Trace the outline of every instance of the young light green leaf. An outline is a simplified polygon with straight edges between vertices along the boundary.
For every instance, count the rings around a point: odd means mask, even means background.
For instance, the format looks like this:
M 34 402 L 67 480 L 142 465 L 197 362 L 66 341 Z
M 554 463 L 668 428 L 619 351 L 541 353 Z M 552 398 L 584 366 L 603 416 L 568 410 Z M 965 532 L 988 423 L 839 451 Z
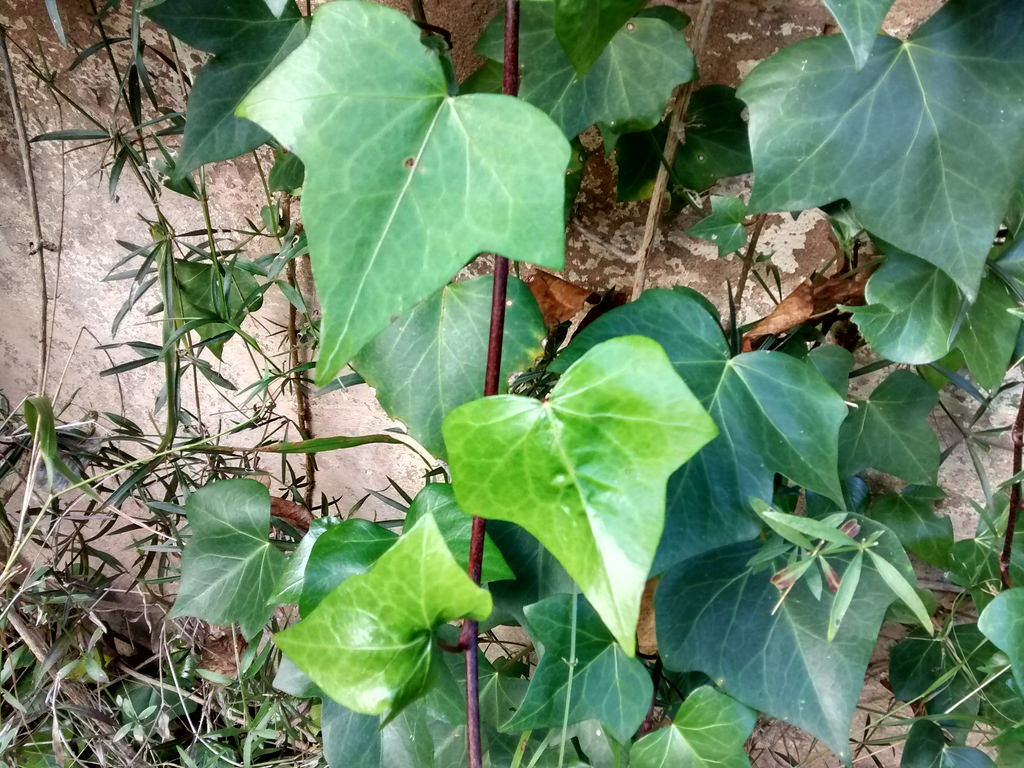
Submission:
M 398 11 L 365 2 L 337 2 L 318 8 L 307 40 L 241 102 L 239 114 L 257 122 L 302 159 L 306 169 L 302 210 L 323 311 L 321 354 L 315 380 L 322 386 L 396 316 L 439 289 L 473 256 L 486 250 L 560 270 L 564 260 L 564 177 L 570 149 L 564 135 L 536 108 L 508 96 L 481 94 L 451 97 L 440 57 L 422 47 L 420 29 Z M 387 39 L 389 55 L 380 57 L 380 40 Z
M 982 612 L 978 621 L 978 628 L 992 643 L 1009 657 L 1018 691 L 1024 691 L 1024 588 L 1019 587 L 1001 592 Z
M 759 503 L 755 508 L 759 516 L 783 537 L 793 541 L 806 549 L 813 549 L 815 545 L 807 546 L 809 542 L 807 538 L 796 539 L 791 532 L 795 531 L 805 536 L 826 541 L 843 546 L 852 545 L 856 543 L 852 538 L 837 528 L 815 519 L 781 512 L 766 506 L 762 507 Z
M 594 122 L 615 136 L 624 132 L 650 129 L 658 124 L 675 87 L 692 79 L 697 74 L 692 54 L 682 34 L 663 19 L 639 16 L 632 19 L 617 32 L 586 75 L 580 77 L 553 32 L 555 3 L 543 1 L 522 3 L 520 25 L 520 60 L 523 70 L 519 96 L 550 115 L 568 137 L 574 137 Z M 477 52 L 490 59 L 501 62 L 503 56 L 503 14 L 499 13 L 478 40 Z
M 908 370 L 897 370 L 877 386 L 867 400 L 857 402 L 844 422 L 840 434 L 840 471 L 843 476 L 850 476 L 870 467 L 895 475 L 909 483 L 928 485 L 936 482 L 940 455 L 938 441 L 928 421 L 928 416 L 938 400 L 938 393 L 919 376 Z
M 455 559 L 464 570 L 468 567 L 472 525 L 472 517 L 458 508 L 451 484 L 445 483 L 429 483 L 417 494 L 410 505 L 403 525 L 412 527 L 421 516 L 428 514 L 433 517 Z M 485 534 L 481 575 L 481 583 L 514 579 L 515 576 L 489 534 Z
M 645 736 L 632 745 L 629 755 L 631 768 L 750 768 L 744 745 L 756 722 L 757 714 L 746 706 L 709 686 L 701 686 L 687 696 L 670 725 Z
M 751 707 L 804 729 L 818 737 L 843 759 L 849 754 L 850 725 L 870 657 L 889 603 L 894 599 L 892 591 L 871 564 L 862 569 L 861 579 L 842 624 L 831 643 L 827 638 L 830 605 L 813 597 L 804 579 L 798 582 L 775 613 L 771 613 L 779 595 L 764 569 L 755 572 L 746 565 L 759 546 L 754 541 L 720 548 L 681 563 L 663 576 L 655 594 L 658 646 L 666 667 L 675 670 L 699 670 L 710 676 L 722 690 Z M 914 577 L 910 563 L 894 535 L 869 519 L 857 517 L 865 536 L 881 534 L 873 551 L 890 561 L 906 580 Z M 831 558 L 837 564 L 850 559 L 849 553 Z
M 254 149 L 269 140 L 269 134 L 253 122 L 236 117 L 235 110 L 246 93 L 278 65 L 306 37 L 307 25 L 294 2 L 290 0 L 276 13 L 262 0 L 164 0 L 143 10 L 148 17 L 186 44 L 216 54 L 198 73 L 188 98 L 186 127 L 174 172 L 177 177 L 185 176 L 202 164 L 232 158 Z
M 895 596 L 901 600 L 910 610 L 929 634 L 933 634 L 934 630 L 929 613 L 908 578 L 884 558 L 872 549 L 866 549 L 876 571 Z
M 372 715 L 390 711 L 391 718 L 427 689 L 435 673 L 438 650 L 434 642 L 434 632 L 444 622 L 463 617 L 483 620 L 491 613 L 490 595 L 472 582 L 452 557 L 433 519 L 427 514 L 376 561 L 369 572 L 347 578 L 303 620 L 275 636 L 275 642 L 326 695 L 355 712 Z
M 664 524 L 665 484 L 669 474 L 714 436 L 716 429 L 689 389 L 673 370 L 661 346 L 644 337 L 622 337 L 595 346 L 565 372 L 545 402 L 518 396 L 491 397 L 465 404 L 448 414 L 443 428 L 458 506 L 470 514 L 517 523 L 538 539 L 564 566 L 629 656 L 633 656 L 640 601 Z
M 618 31 L 644 4 L 644 0 L 554 0 L 554 30 L 559 42 L 579 77 L 583 77 L 598 58 Z
M 893 4 L 893 0 L 823 0 L 835 18 L 846 39 L 858 70 L 862 69 L 867 63 L 882 23 L 889 8 Z
M 847 566 L 834 596 L 829 614 L 827 638 L 828 642 L 833 641 L 851 604 L 860 581 L 863 559 L 863 551 L 857 551 Z
M 786 354 L 758 351 L 730 358 L 729 347 L 715 315 L 704 298 L 689 289 L 648 290 L 636 301 L 605 314 L 579 335 L 548 369 L 559 371 L 600 341 L 626 334 L 642 334 L 662 343 L 675 369 L 706 407 L 721 434 L 670 478 L 665 531 L 654 567 L 656 572 L 715 547 L 756 537 L 762 528 L 748 507 L 749 498 L 772 499 L 776 472 L 842 505 L 843 496 L 837 472 L 838 432 L 848 409 L 841 398 L 811 366 Z
M 334 526 L 317 539 L 310 552 L 303 576 L 303 582 L 298 603 L 301 616 L 306 616 L 333 590 L 347 578 L 367 572 L 378 559 L 395 544 L 398 538 L 395 533 L 379 525 L 363 519 L 351 519 Z
M 869 60 L 859 73 L 845 41 L 837 37 L 817 37 L 786 47 L 756 67 L 737 91 L 750 109 L 750 135 L 756 182 L 750 203 L 751 211 L 787 211 L 803 209 L 846 198 L 867 230 L 941 268 L 971 299 L 975 296 L 994 236 L 1024 170 L 1024 102 L 1017 96 L 1024 88 L 1024 50 L 1020 31 L 1024 22 L 1024 6 L 1011 0 L 950 0 L 905 42 L 879 36 Z M 976 120 L 995 103 L 1001 104 L 989 120 Z
M 525 608 L 530 636 L 543 652 L 524 699 L 515 714 L 502 728 L 506 732 L 562 726 L 568 707 L 568 723 L 573 724 L 592 718 L 600 720 L 611 736 L 620 742 L 627 742 L 640 726 L 650 706 L 653 689 L 650 676 L 640 660 L 627 658 L 592 607 L 579 596 L 557 595 Z M 574 609 L 576 613 L 574 641 L 572 614 Z
M 188 496 L 186 511 L 192 534 L 182 553 L 180 589 L 170 616 L 194 616 L 214 624 L 224 625 L 237 622 L 245 638 L 251 638 L 262 629 L 273 610 L 271 599 L 279 576 L 285 565 L 285 555 L 269 541 L 270 525 L 270 500 L 267 488 L 255 480 L 238 478 L 212 482 Z
M 351 364 L 377 392 L 378 400 L 391 417 L 404 421 L 413 437 L 435 456 L 446 458 L 441 426 L 444 416 L 458 405 L 483 396 L 493 277 L 484 276 L 446 286 L 392 322 L 390 326 L 361 350 Z M 542 352 L 541 342 L 546 335 L 546 329 L 535 299 L 522 281 L 510 276 L 507 296 L 500 379 L 505 382 L 513 371 L 526 370 Z
M 700 221 L 688 230 L 687 234 L 692 237 L 714 243 L 717 247 L 720 259 L 742 248 L 746 242 L 746 232 L 743 226 L 743 222 L 746 215 L 746 206 L 742 199 L 712 195 L 711 200 L 712 214 Z

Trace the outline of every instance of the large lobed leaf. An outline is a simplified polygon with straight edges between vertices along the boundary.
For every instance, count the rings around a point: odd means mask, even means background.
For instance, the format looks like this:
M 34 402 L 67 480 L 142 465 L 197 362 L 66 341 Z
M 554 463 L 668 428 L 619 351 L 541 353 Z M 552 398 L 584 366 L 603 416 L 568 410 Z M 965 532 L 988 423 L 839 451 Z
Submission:
M 727 544 L 756 537 L 760 527 L 749 511 L 750 497 L 771 500 L 775 473 L 780 473 L 797 483 L 841 503 L 843 497 L 837 472 L 839 430 L 847 410 L 843 400 L 811 365 L 777 352 L 750 352 L 731 358 L 726 340 L 707 301 L 689 289 L 648 290 L 637 301 L 606 314 L 581 333 L 551 367 L 557 371 L 603 340 L 627 334 L 642 334 L 662 343 L 674 368 L 700 400 L 717 425 L 720 434 L 671 477 L 669 482 L 667 522 L 654 570 L 660 571 L 693 555 Z
M 626 657 L 591 606 L 582 598 L 572 595 L 556 595 L 525 608 L 531 639 L 544 650 L 525 696 L 513 717 L 503 726 L 503 730 L 516 731 L 562 726 L 568 709 L 568 724 L 574 724 L 591 718 L 600 720 L 611 736 L 619 742 L 627 742 L 640 726 L 650 707 L 653 688 L 650 676 L 641 661 Z
M 675 87 L 697 75 L 693 57 L 683 35 L 666 20 L 648 16 L 636 16 L 616 33 L 586 75 L 579 75 L 553 32 L 555 9 L 553 2 L 542 1 L 521 3 L 520 60 L 522 71 L 519 97 L 547 112 L 568 137 L 574 137 L 593 123 L 599 123 L 606 134 L 606 145 L 613 145 L 611 138 L 625 132 L 651 129 L 659 122 Z M 503 60 L 503 14 L 499 14 L 478 40 L 477 52 L 494 61 Z
M 243 100 L 238 113 L 259 123 L 301 158 L 306 167 L 302 212 L 323 312 L 321 353 L 315 380 L 323 385 L 396 316 L 443 286 L 460 267 L 480 252 L 489 251 L 559 269 L 564 261 L 564 177 L 570 150 L 567 140 L 541 112 L 513 97 L 486 94 L 450 97 L 442 61 L 420 43 L 420 29 L 397 11 L 363 2 L 336 2 L 319 8 L 306 41 Z
M 269 541 L 270 523 L 270 501 L 268 489 L 254 479 L 224 479 L 207 485 L 191 494 L 186 502 L 186 513 L 193 534 L 183 550 L 181 586 L 170 616 L 195 616 L 214 624 L 238 623 L 244 636 L 250 638 L 262 629 L 274 608 L 269 602 L 285 563 L 284 555 Z
M 622 26 L 645 4 L 645 0 L 554 0 L 554 30 L 560 44 L 573 65 L 578 75 L 582 77 L 599 57 L 609 42 Z
M 389 710 L 392 717 L 429 687 L 436 672 L 438 650 L 434 641 L 434 631 L 446 621 L 466 617 L 483 620 L 492 612 L 490 594 L 476 586 L 453 559 L 432 517 L 425 515 L 376 561 L 368 573 L 348 577 L 303 620 L 275 636 L 275 642 L 324 693 L 351 710 L 372 716 Z
M 1017 0 L 951 0 L 905 42 L 885 37 L 877 39 L 872 56 L 859 73 L 844 40 L 837 37 L 815 38 L 787 47 L 756 67 L 737 92 L 750 107 L 750 135 L 756 182 L 751 201 L 752 210 L 798 210 L 846 198 L 868 230 L 941 268 L 972 299 L 977 291 L 986 255 L 1024 167 L 1024 6 Z
M 628 655 L 633 655 L 641 596 L 663 528 L 666 477 L 715 435 L 715 428 L 693 394 L 673 370 L 663 350 L 654 340 L 625 336 L 594 347 L 565 372 L 545 402 L 517 396 L 491 397 L 465 404 L 448 415 L 443 426 L 457 502 L 464 511 L 481 517 L 515 522 L 536 537 L 564 566 Z
M 1019 587 L 1001 592 L 983 611 L 979 617 L 978 628 L 992 643 L 1006 654 L 1010 661 L 1014 678 L 1019 692 L 1024 690 L 1024 588 Z
M 660 581 L 655 597 L 659 649 L 666 666 L 675 670 L 699 670 L 710 676 L 720 688 L 750 707 L 803 728 L 818 737 L 841 758 L 849 756 L 849 728 L 872 649 L 888 605 L 893 601 L 893 594 L 871 559 L 865 559 L 859 584 L 833 641 L 827 639 L 831 600 L 815 598 L 804 580 L 798 582 L 773 615 L 772 608 L 780 594 L 770 581 L 768 570 L 753 571 L 746 563 L 759 550 L 756 544 L 742 542 L 690 559 L 668 572 Z M 882 534 L 873 550 L 913 584 L 914 572 L 894 534 L 874 522 L 860 518 L 863 534 L 878 532 Z
M 867 62 L 886 14 L 893 3 L 893 0 L 824 0 L 825 4 L 838 22 L 853 55 L 857 69 L 861 69 Z
M 389 415 L 404 422 L 412 435 L 435 456 L 446 458 L 441 426 L 444 416 L 456 406 L 483 396 L 493 280 L 490 275 L 446 286 L 398 318 L 359 352 L 351 364 L 377 392 L 377 398 Z M 529 290 L 518 278 L 509 277 L 500 380 L 507 381 L 511 372 L 527 369 L 542 351 L 541 345 L 546 329 L 536 302 Z
M 174 36 L 190 45 L 216 55 L 199 71 L 188 98 L 186 126 L 180 151 L 175 164 L 175 174 L 184 175 L 205 163 L 233 158 L 257 147 L 270 139 L 269 134 L 259 126 L 235 115 L 235 109 L 248 91 L 278 65 L 306 37 L 307 25 L 294 1 L 286 0 L 275 13 L 264 0 L 164 0 L 145 9 L 144 13 Z

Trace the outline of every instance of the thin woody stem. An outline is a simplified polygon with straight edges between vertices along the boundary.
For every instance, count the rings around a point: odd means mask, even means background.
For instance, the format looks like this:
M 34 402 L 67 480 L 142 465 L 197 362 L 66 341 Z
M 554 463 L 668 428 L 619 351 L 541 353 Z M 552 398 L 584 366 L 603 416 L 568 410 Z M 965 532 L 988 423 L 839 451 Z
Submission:
M 1010 495 L 1008 514 L 1004 543 L 999 562 L 1000 575 L 1004 588 L 1008 589 L 1012 587 L 1010 569 L 1013 541 L 1021 500 L 1021 483 L 1019 479 L 1012 483 Z M 1024 391 L 1022 391 L 1020 402 L 1015 420 L 1011 430 L 1012 452 L 1012 473 L 1015 478 L 1022 472 L 1022 450 L 1024 450 Z

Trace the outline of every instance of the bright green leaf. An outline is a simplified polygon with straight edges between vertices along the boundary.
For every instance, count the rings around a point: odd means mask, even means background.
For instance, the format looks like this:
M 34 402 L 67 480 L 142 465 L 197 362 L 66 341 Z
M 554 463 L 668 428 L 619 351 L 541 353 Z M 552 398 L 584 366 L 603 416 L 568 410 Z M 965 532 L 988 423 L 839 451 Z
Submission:
M 579 77 L 583 77 L 619 30 L 644 4 L 644 0 L 554 0 L 554 28 L 557 38 Z
M 446 457 L 440 426 L 444 416 L 457 406 L 483 396 L 493 277 L 485 276 L 446 286 L 398 318 L 359 352 L 351 364 L 376 391 L 378 399 L 389 415 L 404 422 L 412 435 L 435 456 Z M 546 335 L 546 328 L 535 300 L 527 287 L 518 279 L 509 277 L 500 379 L 505 382 L 513 371 L 527 369 L 542 352 L 541 342 Z
M 647 290 L 638 300 L 604 315 L 579 335 L 549 369 L 558 370 L 601 341 L 625 334 L 642 334 L 662 343 L 673 365 L 713 418 L 721 434 L 670 478 L 665 532 L 655 565 L 656 572 L 711 548 L 756 537 L 761 527 L 749 510 L 749 498 L 772 499 L 775 473 L 783 474 L 798 484 L 842 503 L 843 496 L 836 470 L 838 430 L 847 410 L 843 401 L 812 367 L 783 353 L 757 351 L 730 358 L 727 341 L 706 301 L 692 290 Z
M 491 613 L 491 596 L 475 585 L 453 559 L 433 519 L 428 514 L 386 551 L 368 573 L 348 577 L 303 620 L 275 636 L 275 642 L 326 695 L 355 712 L 372 715 L 390 710 L 391 717 L 425 691 L 435 676 L 438 650 L 434 642 L 434 631 L 444 622 L 463 617 L 483 620 Z
M 711 195 L 712 214 L 697 223 L 686 232 L 690 236 L 716 244 L 720 258 L 728 255 L 742 248 L 746 242 L 746 233 L 743 224 L 746 213 L 746 206 L 742 199 Z
M 869 548 L 867 552 L 876 571 L 892 592 L 913 614 L 929 634 L 933 634 L 934 628 L 931 621 L 929 612 L 916 591 L 912 582 L 917 582 L 914 578 L 909 579 L 894 566 L 887 562 L 884 557 Z
M 866 562 L 845 619 L 832 642 L 827 641 L 830 601 L 815 599 L 804 580 L 797 582 L 773 616 L 772 608 L 780 597 L 766 570 L 752 571 L 746 563 L 759 547 L 755 542 L 732 545 L 692 558 L 669 571 L 660 581 L 655 598 L 659 650 L 667 667 L 674 670 L 700 670 L 712 678 L 717 686 L 750 707 L 803 728 L 824 741 L 839 757 L 848 757 L 850 725 L 871 653 L 893 594 L 871 563 Z M 882 533 L 872 550 L 891 562 L 903 577 L 912 581 L 914 572 L 895 536 L 874 522 L 860 517 L 861 537 Z M 849 554 L 832 556 L 833 563 L 848 562 Z
M 422 515 L 429 514 L 433 517 L 455 559 L 464 570 L 468 567 L 472 525 L 472 517 L 463 512 L 457 505 L 451 485 L 444 483 L 429 483 L 416 495 L 407 512 L 404 525 L 412 527 Z M 485 535 L 482 564 L 481 583 L 511 579 L 516 578 L 489 534 Z
M 263 628 L 273 609 L 271 602 L 277 580 L 285 565 L 285 556 L 269 541 L 270 525 L 270 500 L 267 488 L 255 480 L 238 478 L 212 482 L 188 496 L 186 511 L 192 534 L 182 553 L 180 589 L 170 616 L 194 616 L 214 624 L 226 625 L 237 621 L 244 637 L 251 638 Z
M 306 169 L 302 210 L 323 311 L 321 353 L 315 380 L 322 386 L 398 314 L 410 308 L 445 284 L 470 258 L 486 250 L 560 270 L 564 259 L 564 176 L 569 153 L 568 142 L 541 112 L 511 97 L 485 94 L 451 97 L 440 57 L 422 46 L 420 29 L 398 11 L 360 1 L 325 4 L 316 12 L 308 39 L 242 102 L 238 113 L 259 123 L 302 160 Z M 387 40 L 387 56 L 381 56 L 380 40 Z
M 871 505 L 870 516 L 893 531 L 906 549 L 926 562 L 941 568 L 947 568 L 953 544 L 953 528 L 950 518 L 935 514 L 934 503 L 945 495 L 937 488 L 910 486 L 898 494 L 887 494 L 876 499 Z
M 443 426 L 457 500 L 462 509 L 477 516 L 516 522 L 535 536 L 564 566 L 629 656 L 633 654 L 641 596 L 663 528 L 666 478 L 715 434 L 715 427 L 681 379 L 673 371 L 663 349 L 650 339 L 628 336 L 596 346 L 569 368 L 544 402 L 517 396 L 490 397 L 461 406 L 448 415 Z
M 844 571 L 832 602 L 828 622 L 827 642 L 833 641 L 851 604 L 859 584 L 862 571 L 863 557 L 863 551 L 857 551 Z
M 55 489 L 58 475 L 74 486 L 82 482 L 82 478 L 65 462 L 60 453 L 55 418 L 52 408 L 52 402 L 48 396 L 35 396 L 26 399 L 23 407 L 26 427 L 27 427 L 46 469 L 48 487 L 52 493 Z M 90 486 L 83 486 L 84 493 L 95 498 L 96 494 Z
M 216 54 L 198 73 L 188 99 L 186 128 L 175 166 L 175 175 L 183 176 L 205 163 L 232 158 L 256 148 L 268 140 L 269 136 L 261 127 L 235 116 L 235 109 L 248 91 L 278 65 L 306 36 L 306 24 L 294 2 L 287 2 L 279 13 L 274 13 L 264 0 L 164 0 L 145 9 L 144 13 L 170 33 L 192 46 Z
M 1014 0 L 950 0 L 905 42 L 880 36 L 866 65 L 859 73 L 845 41 L 837 36 L 812 38 L 787 47 L 756 67 L 737 92 L 750 108 L 750 136 L 756 181 L 750 205 L 752 211 L 801 210 L 845 198 L 851 202 L 858 218 L 870 232 L 942 268 L 970 298 L 976 294 L 992 239 L 1024 170 L 1024 6 Z
M 561 726 L 568 706 L 568 723 L 573 724 L 592 718 L 600 720 L 613 738 L 620 742 L 627 742 L 640 726 L 650 707 L 653 690 L 650 676 L 641 662 L 627 657 L 589 604 L 575 595 L 557 595 L 525 608 L 531 639 L 544 649 L 524 699 L 513 717 L 503 726 L 503 730 L 514 731 Z
M 254 277 L 247 271 L 233 267 L 223 268 L 208 262 L 201 263 L 177 260 L 174 265 L 175 289 L 175 317 L 182 322 L 203 318 L 211 318 L 212 322 L 200 326 L 194 329 L 201 339 L 206 340 L 220 335 L 239 325 L 248 313 L 260 308 L 264 296 Z M 224 343 L 218 340 L 207 345 L 217 357 L 221 355 Z M 218 318 L 225 322 L 215 322 Z
M 893 4 L 893 0 L 823 0 L 838 23 L 853 54 L 857 70 L 861 69 L 867 63 L 882 23 L 889 8 Z
M 672 182 L 697 191 L 704 191 L 720 179 L 749 172 L 751 164 L 746 122 L 741 118 L 746 105 L 735 97 L 734 89 L 719 85 L 711 85 L 698 90 L 692 95 L 684 123 L 685 143 L 677 147 L 672 166 L 673 170 Z M 668 119 L 651 130 L 625 134 L 618 140 L 616 153 L 618 201 L 649 199 L 656 175 L 661 164 L 661 153 L 667 139 Z
M 978 621 L 978 628 L 992 643 L 1009 657 L 1018 692 L 1024 692 L 1024 588 L 1019 587 L 1001 592 L 982 612 Z
M 579 77 L 553 31 L 555 8 L 553 2 L 523 2 L 520 13 L 520 61 L 522 72 L 519 96 L 550 115 L 568 137 L 574 137 L 594 122 L 615 134 L 650 129 L 659 122 L 675 87 L 692 79 L 696 73 L 692 54 L 683 36 L 668 23 L 658 18 L 637 16 L 620 29 L 584 77 Z M 502 61 L 504 15 L 500 12 L 478 41 L 477 52 L 490 59 Z
M 307 616 L 333 590 L 347 578 L 367 572 L 372 566 L 398 539 L 395 533 L 379 525 L 363 519 L 350 519 L 332 527 L 317 539 L 310 552 L 303 576 L 303 582 L 299 602 L 300 615 Z
M 756 713 L 737 701 L 708 686 L 702 686 L 687 696 L 673 719 L 672 724 L 645 736 L 635 743 L 630 750 L 630 765 L 634 768 L 750 768 L 744 745 L 757 719 Z
M 755 510 L 774 529 L 782 534 L 777 527 L 793 529 L 806 536 L 844 546 L 854 545 L 854 540 L 844 532 L 835 527 L 824 522 L 807 517 L 775 511 L 769 507 Z M 802 542 L 796 542 L 805 548 L 810 549 L 814 547 L 807 547 L 807 539 Z
M 940 455 L 938 441 L 928 421 L 928 416 L 938 400 L 938 393 L 920 377 L 908 370 L 896 370 L 875 388 L 868 399 L 856 402 L 840 431 L 840 471 L 843 476 L 849 476 L 871 467 L 899 477 L 909 483 L 928 485 L 936 482 Z
M 946 745 L 946 740 L 941 727 L 935 723 L 928 720 L 918 720 L 909 731 L 904 745 L 900 768 L 996 768 L 996 765 L 988 755 L 978 749 L 971 747 Z

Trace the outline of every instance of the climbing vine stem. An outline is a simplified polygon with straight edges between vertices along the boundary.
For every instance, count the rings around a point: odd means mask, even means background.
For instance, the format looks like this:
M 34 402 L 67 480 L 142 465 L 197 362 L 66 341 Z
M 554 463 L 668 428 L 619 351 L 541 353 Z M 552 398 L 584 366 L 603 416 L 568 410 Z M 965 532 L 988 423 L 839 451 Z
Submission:
M 1012 450 L 1012 469 L 1014 480 L 1011 486 L 1007 521 L 1003 548 L 1000 557 L 1000 575 L 1004 587 L 1008 589 L 1012 587 L 1010 568 L 1013 541 L 1021 500 L 1021 483 L 1019 477 L 1022 470 L 1022 450 L 1024 450 L 1024 390 L 1022 390 L 1018 411 L 1011 430 Z

